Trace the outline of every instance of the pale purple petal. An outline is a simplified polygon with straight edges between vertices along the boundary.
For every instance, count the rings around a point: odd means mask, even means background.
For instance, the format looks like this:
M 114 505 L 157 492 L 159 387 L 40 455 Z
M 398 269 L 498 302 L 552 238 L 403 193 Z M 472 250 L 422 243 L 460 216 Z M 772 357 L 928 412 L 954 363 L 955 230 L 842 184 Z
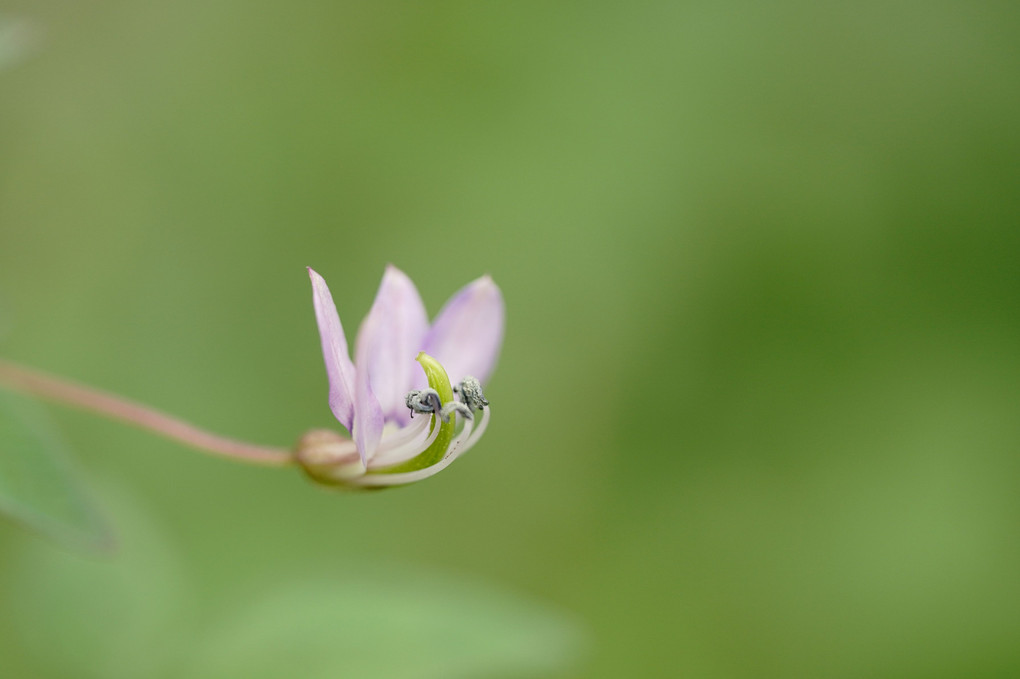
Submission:
M 405 398 L 408 391 L 414 387 L 416 376 L 422 373 L 414 358 L 422 349 L 428 321 L 423 302 L 414 284 L 403 272 L 390 265 L 386 270 L 370 313 L 374 321 L 365 325 L 359 333 L 357 350 L 361 356 L 363 342 L 371 344 L 371 350 L 366 352 L 366 364 L 359 358 L 357 365 L 359 371 L 367 367 L 371 376 L 370 385 L 387 419 L 405 424 L 409 421 Z
M 437 316 L 426 337 L 424 351 L 438 360 L 445 368 L 452 382 L 456 383 L 470 375 L 485 383 L 495 366 L 503 340 L 505 308 L 502 293 L 489 276 L 483 276 L 464 287 L 450 299 Z
M 313 289 L 313 301 L 329 383 L 329 405 L 334 415 L 341 424 L 350 431 L 354 418 L 354 398 L 355 368 L 348 354 L 348 347 L 344 332 L 331 293 L 323 278 L 312 269 L 308 267 Z
M 385 420 L 380 404 L 372 389 L 373 378 L 372 373 L 373 365 L 379 362 L 375 355 L 380 346 L 365 339 L 376 334 L 381 320 L 376 308 L 374 307 L 361 326 L 356 344 L 357 348 L 356 360 L 359 367 L 356 372 L 354 393 L 355 403 L 352 435 L 363 460 L 367 466 L 380 442 Z

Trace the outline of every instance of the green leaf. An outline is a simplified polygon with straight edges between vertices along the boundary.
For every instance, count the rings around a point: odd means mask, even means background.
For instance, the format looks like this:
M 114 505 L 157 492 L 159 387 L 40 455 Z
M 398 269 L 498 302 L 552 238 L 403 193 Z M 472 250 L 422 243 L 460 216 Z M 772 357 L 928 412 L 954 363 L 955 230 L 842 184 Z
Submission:
M 75 546 L 96 549 L 106 548 L 112 544 L 112 535 L 77 478 L 65 446 L 39 403 L 0 388 L 0 513 L 5 513 L 52 537 Z
M 49 541 L 24 539 L 7 543 L 15 548 L 6 553 L 0 576 L 0 599 L 3 611 L 0 621 L 0 674 L 4 677 L 73 677 L 77 679 L 163 679 L 179 675 L 171 671 L 190 644 L 187 625 L 195 604 L 183 557 L 166 535 L 166 529 L 134 493 L 113 479 L 97 478 L 105 512 L 117 529 L 118 549 L 99 555 L 64 549 Z
M 299 676 L 309 679 L 348 677 L 399 679 L 465 679 L 558 676 L 577 662 L 584 640 L 571 619 L 529 599 L 479 583 L 433 575 L 425 577 L 403 570 L 361 568 L 343 569 L 359 576 L 309 582 L 279 590 L 243 606 L 194 646 L 193 663 L 183 675 L 199 679 L 238 677 L 253 679 Z

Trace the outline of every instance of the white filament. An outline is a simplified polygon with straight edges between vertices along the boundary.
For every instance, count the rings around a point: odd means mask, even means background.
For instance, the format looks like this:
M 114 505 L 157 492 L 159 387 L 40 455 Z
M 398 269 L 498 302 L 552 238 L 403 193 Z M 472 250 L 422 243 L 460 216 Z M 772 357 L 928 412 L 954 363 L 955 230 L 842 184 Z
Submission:
M 417 438 L 423 433 L 428 424 L 431 420 L 431 416 L 416 418 L 407 426 L 386 432 L 370 462 L 373 463 L 381 457 L 385 456 L 388 452 Z M 394 425 L 388 425 L 389 428 Z
M 411 459 L 425 451 L 438 437 L 441 428 L 438 422 L 427 435 L 425 431 L 432 417 L 423 417 L 420 424 L 414 424 L 395 434 L 391 438 L 397 441 L 393 445 L 389 445 L 378 451 L 370 463 L 370 469 L 376 469 L 396 465 Z M 409 436 L 404 436 L 404 432 L 412 430 Z
M 469 436 L 465 438 L 463 431 L 451 444 L 448 455 L 455 458 L 460 456 L 467 452 L 481 437 L 484 433 L 488 425 L 490 408 L 486 407 L 480 411 L 481 415 L 475 428 L 473 433 L 469 432 Z

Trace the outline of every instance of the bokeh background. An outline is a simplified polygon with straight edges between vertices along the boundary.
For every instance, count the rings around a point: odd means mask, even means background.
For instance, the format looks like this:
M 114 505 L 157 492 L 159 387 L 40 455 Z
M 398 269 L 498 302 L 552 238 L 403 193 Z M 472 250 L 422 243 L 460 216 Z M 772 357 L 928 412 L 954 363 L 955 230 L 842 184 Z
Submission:
M 385 264 L 393 262 L 416 280 L 431 314 L 468 279 L 490 272 L 507 297 L 508 329 L 500 366 L 487 388 L 495 415 L 484 441 L 447 472 L 414 487 L 360 496 L 313 487 L 298 472 L 242 467 L 59 406 L 48 409 L 119 543 L 113 554 L 76 551 L 8 521 L 0 523 L 0 674 L 21 677 L 328 676 L 403 677 L 1003 677 L 1020 675 L 1020 227 L 1020 6 L 1007 2 L 318 3 L 223 0 L 44 2 L 4 2 L 0 20 L 17 35 L 0 56 L 0 355 L 154 404 L 221 433 L 280 446 L 331 420 L 305 265 L 326 276 L 350 333 L 369 307 Z

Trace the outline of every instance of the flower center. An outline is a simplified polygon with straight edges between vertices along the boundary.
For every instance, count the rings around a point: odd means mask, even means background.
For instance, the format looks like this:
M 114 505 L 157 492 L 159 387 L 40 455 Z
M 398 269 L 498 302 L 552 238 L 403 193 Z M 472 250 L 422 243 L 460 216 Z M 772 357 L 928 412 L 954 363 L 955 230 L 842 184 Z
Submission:
M 452 414 L 457 413 L 468 419 L 473 419 L 473 410 L 480 410 L 489 404 L 482 392 L 480 383 L 476 378 L 469 376 L 451 389 L 456 398 L 443 404 L 438 392 L 434 389 L 410 390 L 406 396 L 405 401 L 413 419 L 415 413 L 424 414 L 438 414 L 444 422 L 449 422 Z M 456 400 L 457 395 L 461 400 Z
M 435 359 L 422 352 L 418 357 L 429 381 L 429 388 L 409 391 L 404 399 L 414 421 L 407 426 L 387 433 L 367 465 L 362 465 L 354 442 L 329 432 L 311 432 L 298 446 L 298 459 L 309 475 L 322 482 L 343 486 L 367 488 L 404 485 L 437 473 L 474 445 L 486 429 L 490 410 L 477 379 L 468 376 L 452 388 L 446 371 Z M 456 414 L 462 415 L 462 423 L 458 426 Z M 416 413 L 427 417 L 414 418 Z M 475 410 L 482 416 L 478 419 Z

